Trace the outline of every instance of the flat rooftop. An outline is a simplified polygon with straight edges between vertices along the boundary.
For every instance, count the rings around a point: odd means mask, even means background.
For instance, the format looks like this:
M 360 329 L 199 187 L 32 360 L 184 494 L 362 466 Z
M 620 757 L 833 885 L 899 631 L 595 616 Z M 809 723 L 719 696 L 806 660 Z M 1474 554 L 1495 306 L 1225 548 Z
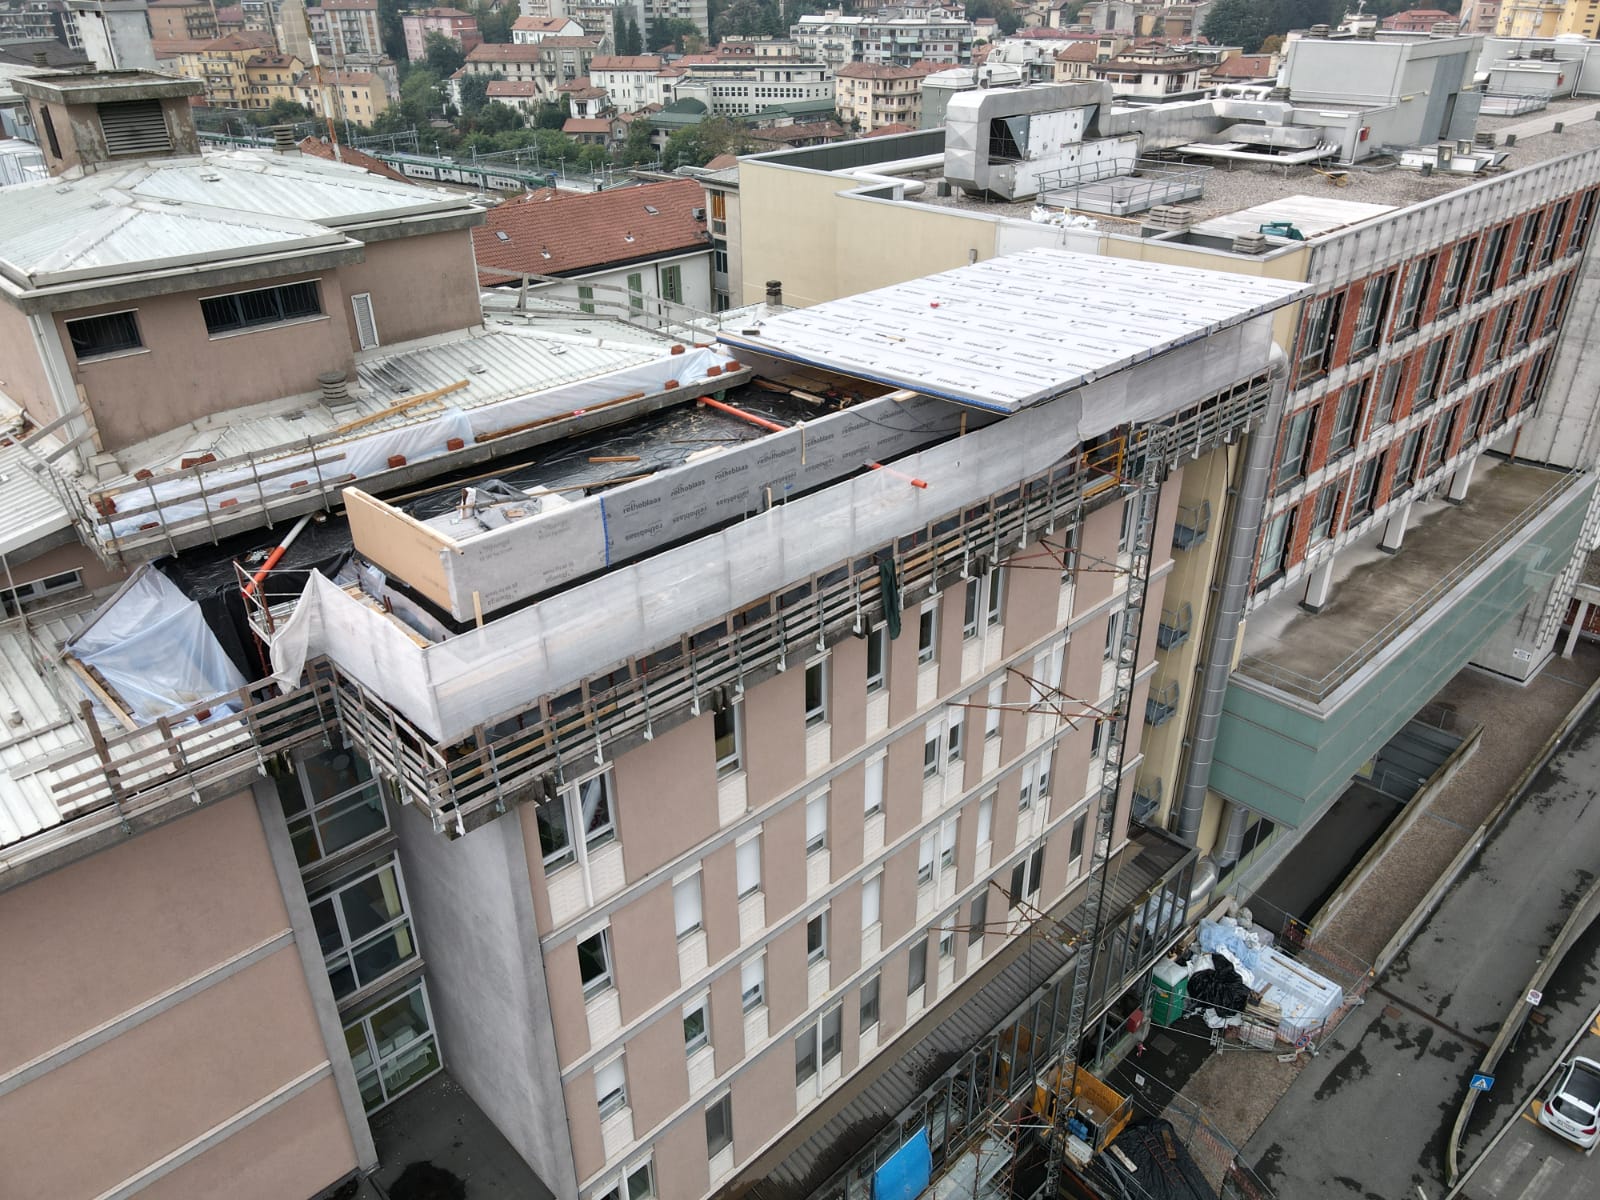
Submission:
M 1238 674 L 1314 701 L 1323 700 L 1384 649 L 1404 626 L 1438 597 L 1445 581 L 1466 576 L 1484 550 L 1492 550 L 1507 541 L 1526 515 L 1545 506 L 1549 492 L 1573 478 L 1561 471 L 1484 457 L 1463 503 L 1456 505 L 1440 500 L 1414 504 L 1402 547 L 1394 556 L 1377 549 L 1384 523 L 1378 522 L 1370 533 L 1339 551 L 1329 603 L 1316 615 L 1300 607 L 1304 584 L 1292 585 L 1249 614 Z

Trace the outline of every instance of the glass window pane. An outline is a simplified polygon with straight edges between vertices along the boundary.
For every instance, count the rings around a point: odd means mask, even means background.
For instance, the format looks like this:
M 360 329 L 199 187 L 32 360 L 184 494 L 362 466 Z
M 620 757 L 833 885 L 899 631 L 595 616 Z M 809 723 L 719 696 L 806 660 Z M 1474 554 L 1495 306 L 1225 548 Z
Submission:
M 383 1085 L 388 1096 L 392 1097 L 437 1071 L 440 1066 L 435 1039 L 430 1035 L 407 1045 L 393 1057 L 384 1062 L 380 1068 Z
M 391 866 L 339 892 L 340 905 L 351 938 L 357 941 L 404 914 L 395 873 Z
M 331 854 L 355 844 L 387 828 L 387 821 L 379 789 L 374 785 L 359 790 L 342 799 L 335 801 L 317 815 L 325 852 Z
M 361 757 L 346 749 L 336 749 L 306 756 L 301 762 L 300 767 L 315 802 L 329 799 L 371 779 L 370 769 Z
M 556 868 L 575 859 L 568 832 L 564 800 L 559 799 L 552 803 L 542 803 L 537 808 L 537 821 L 542 854 L 547 868 Z
M 364 945 L 354 953 L 353 958 L 358 980 L 361 986 L 365 986 L 415 957 L 416 951 L 408 923 L 399 926 Z
M 579 942 L 576 948 L 580 971 L 580 978 L 586 990 L 598 987 L 609 980 L 610 970 L 605 934 L 601 931 Z
M 653 1176 L 652 1165 L 648 1161 L 627 1176 L 627 1188 L 628 1200 L 645 1200 L 654 1195 Z
M 344 944 L 343 934 L 339 926 L 333 898 L 328 898 L 311 904 L 311 912 L 322 953 L 326 956 L 335 952 L 342 948 Z

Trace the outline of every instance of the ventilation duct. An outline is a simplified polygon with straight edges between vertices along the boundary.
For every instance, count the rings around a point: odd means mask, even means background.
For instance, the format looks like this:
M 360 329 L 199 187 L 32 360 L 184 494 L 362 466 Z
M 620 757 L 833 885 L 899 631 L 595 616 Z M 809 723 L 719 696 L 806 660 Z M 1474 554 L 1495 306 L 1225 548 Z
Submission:
M 109 102 L 98 105 L 99 117 L 108 155 L 154 154 L 171 150 L 172 143 L 160 100 L 146 100 Z

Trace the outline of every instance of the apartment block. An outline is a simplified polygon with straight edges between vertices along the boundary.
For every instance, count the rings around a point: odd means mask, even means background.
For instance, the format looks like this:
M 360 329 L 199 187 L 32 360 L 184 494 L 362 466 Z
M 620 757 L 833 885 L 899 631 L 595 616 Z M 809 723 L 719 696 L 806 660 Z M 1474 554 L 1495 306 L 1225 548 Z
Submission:
M 515 82 L 532 82 L 538 87 L 540 102 L 557 102 L 560 97 L 560 88 L 589 73 L 593 59 L 609 48 L 609 39 L 588 37 L 550 36 L 536 43 L 510 44 L 482 43 L 469 52 L 464 66 L 451 83 L 458 87 L 457 80 L 464 75 L 496 76 Z
M 971 22 L 947 16 L 880 17 L 874 14 L 847 16 L 834 12 L 820 15 L 805 15 L 790 29 L 790 36 L 807 56 L 818 59 L 835 69 L 852 62 L 905 67 L 927 62 L 950 66 L 971 64 L 975 33 Z
M 155 41 L 172 40 L 204 41 L 218 37 L 221 32 L 218 27 L 216 10 L 210 0 L 149 0 L 146 5 L 151 37 Z
M 380 56 L 384 53 L 376 0 L 323 0 L 321 5 L 306 7 L 311 37 L 323 54 L 332 56 L 338 64 L 353 56 Z
M 899 67 L 861 63 L 849 63 L 837 68 L 838 111 L 842 118 L 853 122 L 860 131 L 869 132 L 894 124 L 920 125 L 922 116 L 922 81 L 930 74 L 943 68 L 933 65 Z
M 468 52 L 482 41 L 475 17 L 469 13 L 455 8 L 435 7 L 402 14 L 401 19 L 405 37 L 407 58 L 413 62 L 421 61 L 425 54 L 428 33 L 437 33 L 459 44 L 464 52 Z
M 743 56 L 731 57 L 707 54 L 684 56 L 664 68 L 661 78 L 661 93 L 665 102 L 692 99 L 704 104 L 707 110 L 718 115 L 749 116 L 783 105 L 814 104 L 830 105 L 835 96 L 835 82 L 831 68 L 815 60 Z

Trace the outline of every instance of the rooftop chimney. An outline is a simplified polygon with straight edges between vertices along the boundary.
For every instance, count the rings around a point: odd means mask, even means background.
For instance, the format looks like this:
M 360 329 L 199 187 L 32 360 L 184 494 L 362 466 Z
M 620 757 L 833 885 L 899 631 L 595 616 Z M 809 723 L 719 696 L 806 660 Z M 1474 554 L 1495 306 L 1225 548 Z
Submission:
M 198 157 L 200 148 L 188 98 L 205 90 L 203 81 L 137 70 L 66 72 L 16 78 L 13 87 L 28 103 L 51 176 L 71 170 L 90 172 L 106 167 L 158 158 Z
M 766 284 L 766 302 L 769 306 L 778 307 L 783 305 L 782 280 L 768 280 Z
M 32 54 L 32 61 L 34 66 L 39 67 L 48 67 L 48 55 L 46 51 L 42 50 L 35 50 Z
M 273 146 L 274 152 L 280 154 L 297 152 L 297 146 L 292 125 L 280 125 L 272 126 Z

